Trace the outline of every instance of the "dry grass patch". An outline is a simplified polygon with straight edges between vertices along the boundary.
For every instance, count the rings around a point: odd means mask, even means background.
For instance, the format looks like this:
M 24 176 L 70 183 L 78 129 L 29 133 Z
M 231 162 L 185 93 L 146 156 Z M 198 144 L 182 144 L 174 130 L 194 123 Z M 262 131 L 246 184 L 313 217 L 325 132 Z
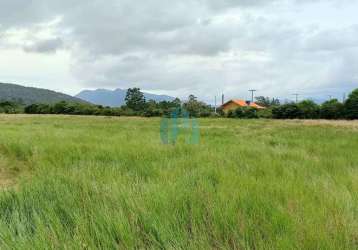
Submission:
M 15 185 L 15 178 L 12 174 L 5 172 L 1 170 L 0 171 L 0 190 L 2 189 L 6 189 Z
M 25 167 L 24 163 L 16 161 L 17 160 L 10 160 L 0 153 L 0 191 L 9 189 L 10 188 L 14 188 L 18 182 L 19 177 L 26 173 L 28 173 L 28 169 Z
M 343 127 L 347 127 L 349 128 L 358 129 L 358 121 L 340 120 L 285 120 L 285 123 L 290 124 L 295 123 L 293 124 L 298 124 L 310 126 L 324 126 Z

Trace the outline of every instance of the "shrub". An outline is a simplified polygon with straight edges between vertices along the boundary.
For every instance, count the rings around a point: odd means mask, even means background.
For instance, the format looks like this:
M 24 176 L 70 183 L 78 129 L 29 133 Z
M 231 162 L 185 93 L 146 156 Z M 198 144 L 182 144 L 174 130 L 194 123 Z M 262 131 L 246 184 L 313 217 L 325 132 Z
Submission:
M 53 106 L 53 110 L 52 108 L 54 114 L 66 114 L 67 104 L 67 102 L 63 101 L 57 103 Z
M 227 117 L 230 118 L 235 118 L 236 116 L 235 111 L 233 110 L 229 110 L 227 113 Z
M 205 111 L 201 111 L 199 114 L 199 117 L 210 117 L 212 114 L 213 113 L 207 110 L 203 110 Z
M 255 108 L 247 107 L 240 107 L 234 110 L 229 110 L 227 114 L 227 117 L 230 118 L 234 118 L 249 119 L 253 119 L 258 118 L 257 110 Z
M 319 107 L 316 103 L 311 100 L 304 100 L 298 104 L 299 113 L 299 117 L 297 118 L 304 119 L 318 119 L 319 117 L 319 111 L 320 111 Z
M 21 113 L 23 112 L 21 104 L 17 103 L 18 102 L 8 101 L 2 101 L 4 102 L 0 102 L 0 113 L 4 113 L 11 114 Z
M 221 107 L 217 108 L 217 114 L 222 117 L 225 117 L 226 114 L 225 113 Z
M 257 109 L 250 107 L 244 107 L 242 108 L 243 112 L 243 116 L 244 114 L 243 118 L 251 119 L 255 119 L 258 118 Z
M 125 106 L 122 106 L 120 109 L 120 111 L 121 115 L 126 116 L 134 116 L 138 115 L 137 112 L 136 112 L 133 110 Z
M 144 116 L 147 117 L 159 117 L 163 115 L 163 113 L 160 109 L 154 108 L 152 109 L 148 109 L 144 112 Z
M 38 106 L 38 104 L 33 104 L 29 105 L 24 108 L 24 112 L 27 114 L 38 114 L 38 109 L 39 111 Z
M 100 105 L 96 105 L 81 103 L 70 103 L 63 101 L 52 105 L 46 104 L 32 104 L 25 107 L 24 112 L 28 114 L 57 114 L 80 115 L 93 115 L 114 116 L 120 116 L 121 113 L 119 108 L 104 107 Z
M 265 109 L 261 109 L 257 111 L 258 118 L 271 119 L 272 117 L 272 108 L 267 108 Z
M 350 119 L 358 119 L 358 89 L 355 89 L 349 96 L 349 97 L 345 103 L 344 106 L 344 114 L 345 118 Z
M 237 118 L 244 118 L 244 112 L 243 108 L 238 108 L 232 113 L 234 113 L 234 117 Z
M 327 119 L 338 119 L 343 118 L 343 114 L 344 108 L 343 104 L 338 101 L 337 99 L 332 99 L 334 100 L 327 101 L 322 104 L 320 110 L 320 118 Z
M 279 106 L 273 108 L 272 111 L 273 118 L 278 119 L 296 119 L 300 117 L 301 117 L 301 112 L 297 104 L 295 103 L 289 103 L 287 104 L 286 104 Z

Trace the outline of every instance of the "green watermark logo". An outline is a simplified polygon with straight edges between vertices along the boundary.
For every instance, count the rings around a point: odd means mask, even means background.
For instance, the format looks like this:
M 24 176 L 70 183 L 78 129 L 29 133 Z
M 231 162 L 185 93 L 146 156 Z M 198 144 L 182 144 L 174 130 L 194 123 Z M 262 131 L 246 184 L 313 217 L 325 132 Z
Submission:
M 177 142 L 179 134 L 185 135 L 185 143 L 194 145 L 199 144 L 200 140 L 200 133 L 198 119 L 191 117 L 187 111 L 183 109 L 175 109 L 170 113 L 169 117 L 163 117 L 161 121 L 160 128 L 160 134 L 161 140 L 163 144 L 168 144 L 175 145 Z

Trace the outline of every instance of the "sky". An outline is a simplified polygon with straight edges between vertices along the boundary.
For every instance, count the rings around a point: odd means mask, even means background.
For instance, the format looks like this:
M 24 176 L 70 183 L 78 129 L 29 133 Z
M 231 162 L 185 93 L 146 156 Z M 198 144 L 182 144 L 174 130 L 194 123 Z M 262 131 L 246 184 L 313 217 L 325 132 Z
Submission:
M 283 99 L 294 99 L 293 93 L 299 93 L 301 98 L 328 99 L 330 95 L 339 99 L 358 85 L 358 0 L 182 0 L 178 1 L 158 0 L 135 1 L 131 0 L 0 0 L 0 82 L 16 83 L 27 86 L 46 88 L 74 95 L 84 89 L 105 88 L 109 89 L 137 87 L 152 93 L 166 94 L 185 99 L 190 93 L 212 104 L 216 95 L 219 100 L 224 92 L 226 99 L 233 98 L 250 99 L 249 89 L 257 89 L 256 94 Z

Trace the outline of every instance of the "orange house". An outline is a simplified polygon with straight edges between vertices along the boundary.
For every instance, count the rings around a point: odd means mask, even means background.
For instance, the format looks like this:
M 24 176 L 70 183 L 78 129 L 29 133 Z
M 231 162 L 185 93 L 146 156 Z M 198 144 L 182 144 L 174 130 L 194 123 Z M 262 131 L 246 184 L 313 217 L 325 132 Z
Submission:
M 240 107 L 250 107 L 258 109 L 264 109 L 266 108 L 259 105 L 254 102 L 242 100 L 234 99 L 227 102 L 221 106 L 222 110 L 226 113 L 230 110 L 234 110 Z

